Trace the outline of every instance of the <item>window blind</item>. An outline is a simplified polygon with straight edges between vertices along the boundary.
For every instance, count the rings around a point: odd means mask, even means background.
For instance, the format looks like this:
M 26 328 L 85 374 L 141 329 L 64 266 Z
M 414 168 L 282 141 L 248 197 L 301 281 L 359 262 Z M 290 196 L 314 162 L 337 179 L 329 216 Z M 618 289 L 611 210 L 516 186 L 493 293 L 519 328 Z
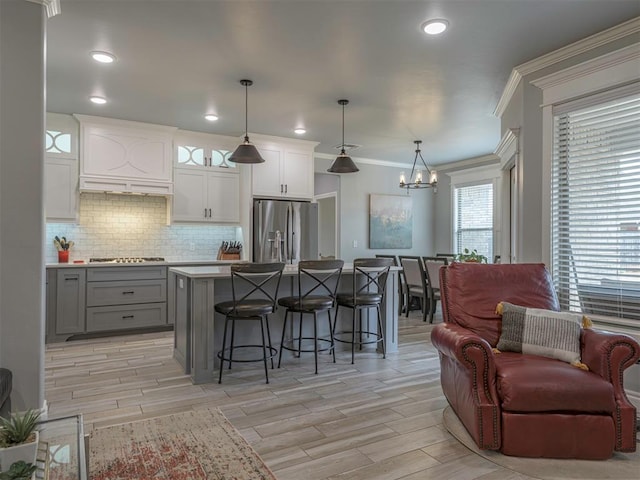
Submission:
M 489 259 L 493 259 L 493 182 L 475 185 L 456 187 L 454 191 L 455 205 L 455 218 L 454 247 L 457 253 L 462 252 L 466 247 L 470 251 L 476 250 Z
M 620 90 L 617 98 L 609 92 L 606 97 L 597 96 L 554 109 L 554 136 L 552 161 L 551 242 L 552 274 L 562 308 L 594 315 L 640 320 L 640 91 L 636 88 Z

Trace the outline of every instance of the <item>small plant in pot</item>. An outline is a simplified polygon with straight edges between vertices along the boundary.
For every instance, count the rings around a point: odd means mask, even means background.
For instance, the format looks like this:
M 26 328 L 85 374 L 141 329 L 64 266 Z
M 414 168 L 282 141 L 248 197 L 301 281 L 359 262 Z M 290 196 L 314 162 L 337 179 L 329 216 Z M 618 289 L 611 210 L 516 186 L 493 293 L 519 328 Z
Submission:
M 12 414 L 10 418 L 4 418 L 0 417 L 0 466 L 3 470 L 7 469 L 15 463 L 21 461 L 28 463 L 35 464 L 36 460 L 38 443 L 38 437 L 37 424 L 40 417 L 40 411 L 36 410 L 28 410 L 21 414 Z
M 30 480 L 33 474 L 37 469 L 36 465 L 22 461 L 19 461 L 12 464 L 8 471 L 4 471 L 0 473 L 0 480 Z
M 478 253 L 476 249 L 470 252 L 468 248 L 465 248 L 462 253 L 455 255 L 454 261 L 462 262 L 481 263 L 488 263 L 487 257 L 483 255 Z

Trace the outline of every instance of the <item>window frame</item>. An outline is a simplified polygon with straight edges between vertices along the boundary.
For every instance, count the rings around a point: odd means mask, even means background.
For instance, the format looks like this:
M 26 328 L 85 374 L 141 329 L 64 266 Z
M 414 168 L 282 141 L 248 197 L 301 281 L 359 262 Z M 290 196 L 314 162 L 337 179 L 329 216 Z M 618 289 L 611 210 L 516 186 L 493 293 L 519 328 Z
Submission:
M 559 105 L 596 94 L 614 90 L 625 85 L 640 82 L 638 75 L 638 61 L 640 57 L 640 44 L 636 43 L 542 77 L 529 81 L 532 85 L 542 90 L 542 203 L 541 260 L 546 265 L 551 265 L 552 250 L 551 241 L 551 200 L 554 124 L 553 109 Z M 637 328 L 637 320 L 609 319 L 601 322 L 623 327 L 632 325 Z
M 502 172 L 499 164 L 495 163 L 490 165 L 466 169 L 462 171 L 452 172 L 447 172 L 450 178 L 451 231 L 450 234 L 451 248 L 454 249 L 456 245 L 456 189 L 464 187 L 491 183 L 493 187 L 493 207 L 492 248 L 494 255 L 500 252 L 501 236 L 501 229 L 502 217 L 499 200 L 502 196 L 500 179 Z

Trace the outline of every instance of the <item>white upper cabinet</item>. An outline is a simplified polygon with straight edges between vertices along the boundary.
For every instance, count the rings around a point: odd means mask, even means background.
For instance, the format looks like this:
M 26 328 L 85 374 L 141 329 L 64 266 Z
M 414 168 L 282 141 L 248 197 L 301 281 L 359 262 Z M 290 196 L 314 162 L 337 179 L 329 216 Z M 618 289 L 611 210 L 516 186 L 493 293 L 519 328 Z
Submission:
M 236 147 L 236 138 L 204 133 L 183 131 L 179 130 L 175 135 L 174 140 L 174 152 L 175 166 L 180 168 L 217 169 L 231 173 L 238 173 L 239 170 L 237 165 L 228 161 L 228 158 Z
M 173 200 L 172 221 L 177 222 L 222 223 L 236 223 L 240 222 L 239 197 L 239 175 L 225 172 L 213 171 L 207 172 L 181 168 L 175 170 L 175 186 Z
M 264 163 L 252 165 L 252 194 L 256 197 L 303 199 L 312 199 L 314 186 L 314 160 L 313 153 L 317 142 L 304 141 L 251 134 L 251 139 L 264 159 Z
M 55 221 L 72 222 L 77 221 L 78 207 L 78 132 L 79 128 L 76 120 L 70 115 L 47 113 L 46 120 L 45 145 L 44 178 L 45 215 L 47 221 Z
M 173 193 L 173 176 L 172 143 L 175 127 L 164 126 L 82 115 L 76 115 L 80 123 L 81 150 L 80 161 L 80 190 L 99 191 L 113 191 L 164 195 Z

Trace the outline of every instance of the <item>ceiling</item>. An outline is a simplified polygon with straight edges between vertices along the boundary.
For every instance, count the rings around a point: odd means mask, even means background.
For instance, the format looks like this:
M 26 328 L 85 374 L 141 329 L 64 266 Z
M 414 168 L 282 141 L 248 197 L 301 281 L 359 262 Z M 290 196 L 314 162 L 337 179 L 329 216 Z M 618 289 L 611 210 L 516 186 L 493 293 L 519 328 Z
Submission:
M 244 130 L 245 91 L 238 81 L 247 77 L 255 82 L 249 89 L 249 132 L 320 141 L 315 151 L 335 155 L 341 140 L 342 107 L 336 101 L 343 98 L 350 100 L 345 112 L 345 142 L 362 146 L 350 152 L 353 157 L 409 163 L 413 160 L 413 140 L 422 139 L 426 163 L 434 165 L 492 153 L 500 139 L 499 119 L 492 115 L 513 67 L 640 15 L 640 0 L 472 0 L 422 1 L 396 0 L 270 0 L 252 1 L 178 0 L 61 0 L 61 14 L 49 20 L 47 28 L 47 111 L 62 113 L 80 113 L 175 126 L 184 129 L 241 137 Z M 447 18 L 451 27 L 439 37 L 422 34 L 420 24 L 429 18 Z M 117 61 L 109 65 L 95 63 L 88 54 L 93 50 L 106 50 L 116 55 Z M 99 107 L 88 102 L 89 95 L 102 95 L 110 101 Z M 217 113 L 218 122 L 207 122 L 204 113 Z M 308 133 L 297 137 L 292 129 L 303 125 Z

